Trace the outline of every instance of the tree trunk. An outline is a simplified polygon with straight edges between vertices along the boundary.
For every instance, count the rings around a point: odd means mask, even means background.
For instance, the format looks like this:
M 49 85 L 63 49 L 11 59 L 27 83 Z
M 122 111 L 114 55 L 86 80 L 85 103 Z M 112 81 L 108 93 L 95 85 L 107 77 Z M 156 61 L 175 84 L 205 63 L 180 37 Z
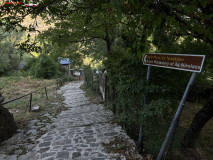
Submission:
M 9 138 L 13 135 L 16 130 L 16 127 L 13 116 L 8 110 L 8 109 L 5 108 L 1 106 L 1 104 L 4 100 L 4 99 L 1 94 L 0 92 L 0 142 L 1 142 Z
M 213 86 L 209 95 L 209 97 L 203 108 L 196 114 L 192 122 L 190 127 L 186 133 L 181 143 L 181 149 L 183 150 L 187 148 L 191 148 L 195 146 L 194 145 L 202 129 L 208 120 L 210 120 L 213 116 Z
M 107 28 L 105 29 L 106 35 L 104 39 L 106 43 L 107 49 L 107 53 L 110 54 L 111 52 L 111 38 L 110 40 L 108 29 Z
M 116 89 L 114 84 L 113 83 L 112 90 L 112 94 L 113 108 L 113 112 L 115 116 L 116 114 L 116 101 L 115 103 L 116 95 Z

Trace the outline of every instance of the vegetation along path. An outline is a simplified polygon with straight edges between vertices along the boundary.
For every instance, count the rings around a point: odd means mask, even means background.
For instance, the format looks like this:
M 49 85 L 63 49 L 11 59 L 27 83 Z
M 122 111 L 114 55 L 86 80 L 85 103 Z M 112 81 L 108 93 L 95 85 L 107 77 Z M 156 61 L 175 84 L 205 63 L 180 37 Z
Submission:
M 46 133 L 36 140 L 38 143 L 27 153 L 16 158 L 18 160 L 28 159 L 33 160 L 61 160 L 67 159 L 90 160 L 121 159 L 143 159 L 137 152 L 135 148 L 136 148 L 134 141 L 130 139 L 122 129 L 121 127 L 115 124 L 111 123 L 113 117 L 113 113 L 109 110 L 104 109 L 102 105 L 93 104 L 85 97 L 84 93 L 80 88 L 83 82 L 79 82 L 75 83 L 70 83 L 62 87 L 59 91 L 65 98 L 65 105 L 68 109 L 60 113 L 54 120 L 50 127 Z

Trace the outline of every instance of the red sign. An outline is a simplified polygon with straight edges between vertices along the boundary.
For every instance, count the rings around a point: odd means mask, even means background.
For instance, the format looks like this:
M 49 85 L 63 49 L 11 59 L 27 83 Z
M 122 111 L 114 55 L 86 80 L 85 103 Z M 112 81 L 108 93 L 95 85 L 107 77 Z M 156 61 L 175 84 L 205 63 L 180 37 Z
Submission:
M 6 4 L 12 4 L 16 5 L 17 4 L 21 4 L 21 2 L 5 2 L 0 5 L 4 6 Z
M 168 68 L 180 70 L 182 70 L 194 72 L 201 72 L 205 57 L 205 55 L 200 55 L 182 54 L 174 54 L 156 53 L 151 53 L 149 54 L 145 54 L 142 59 L 144 65 L 148 65 L 152 66 Z

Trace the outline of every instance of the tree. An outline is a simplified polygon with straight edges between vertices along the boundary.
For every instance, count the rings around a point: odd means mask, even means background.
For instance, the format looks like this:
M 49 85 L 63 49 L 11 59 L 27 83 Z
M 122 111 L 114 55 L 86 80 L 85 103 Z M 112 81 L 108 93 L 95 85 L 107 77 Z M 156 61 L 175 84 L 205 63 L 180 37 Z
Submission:
M 1 56 L 0 63 L 0 74 L 2 74 L 10 70 L 17 68 L 19 61 L 20 63 L 20 58 L 23 53 L 23 52 L 17 50 L 16 46 L 15 46 L 16 44 L 20 39 L 23 34 L 22 32 L 17 33 L 15 32 L 5 32 L 5 30 L 1 28 L 0 29 L 0 52 Z
M 48 55 L 42 54 L 41 54 L 38 59 L 36 64 L 35 62 L 34 73 L 35 77 L 40 78 L 44 78 L 49 79 L 54 77 L 54 78 L 60 75 L 60 66 L 58 62 L 57 61 L 53 61 Z
M 183 151 L 188 148 L 190 148 L 194 147 L 194 145 L 199 136 L 200 133 L 203 127 L 213 116 L 213 85 L 211 89 L 209 92 L 209 96 L 207 100 L 207 101 L 202 109 L 197 113 L 196 114 L 192 122 L 190 127 L 187 131 L 184 137 L 182 142 L 182 146 L 181 146 Z
M 55 43 L 57 43 L 62 46 L 72 43 L 78 43 L 85 44 L 97 39 L 101 39 L 105 41 L 107 45 L 108 53 L 111 47 L 110 45 L 112 40 L 111 41 L 112 36 L 116 29 L 116 24 L 117 24 L 115 16 L 109 16 L 108 7 L 109 9 L 109 3 L 106 1 L 80 1 L 76 0 L 71 2 L 66 2 L 67 5 L 63 6 L 64 5 L 58 6 L 52 6 L 49 8 L 51 13 L 47 14 L 50 16 L 49 22 L 55 23 L 55 27 L 50 29 L 45 33 L 42 36 Z
M 145 29 L 146 35 L 150 35 L 158 27 L 165 25 L 165 29 L 167 33 L 172 33 L 173 35 L 185 37 L 187 36 L 188 40 L 197 39 L 212 45 L 213 43 L 213 24 L 212 17 L 213 5 L 212 1 L 205 0 L 191 1 L 187 0 L 183 1 L 166 1 L 168 0 L 151 1 L 147 0 L 143 1 L 139 0 L 134 1 L 132 0 L 124 2 L 122 1 L 114 1 L 114 7 L 117 11 L 118 8 L 122 13 L 128 14 L 135 18 L 130 18 L 130 21 L 136 26 L 136 22 L 142 23 Z M 210 90 L 209 99 L 201 110 L 195 116 L 193 121 L 182 142 L 182 148 L 191 147 L 194 143 L 200 132 L 200 131 L 207 121 L 213 116 L 211 112 L 206 113 L 211 110 L 212 104 L 212 90 Z M 213 52 L 205 53 L 205 54 L 212 58 Z M 129 7 L 123 7 L 125 3 L 125 5 Z M 210 70 L 206 71 L 210 73 Z M 196 128 L 199 131 L 195 131 Z M 139 21 L 134 21 L 137 19 Z

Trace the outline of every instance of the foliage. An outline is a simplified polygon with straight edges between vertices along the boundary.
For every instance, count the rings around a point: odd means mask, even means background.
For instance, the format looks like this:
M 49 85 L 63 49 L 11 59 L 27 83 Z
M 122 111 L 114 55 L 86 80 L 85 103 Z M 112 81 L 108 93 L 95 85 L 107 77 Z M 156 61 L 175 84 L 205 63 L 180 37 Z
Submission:
M 68 58 L 73 62 L 70 65 L 73 67 L 79 67 L 83 62 L 83 55 L 80 51 L 79 46 L 79 44 L 69 44 L 65 45 L 65 43 L 63 46 L 56 43 L 51 44 L 46 42 L 45 38 L 41 35 L 40 34 L 39 39 L 42 44 L 42 54 L 49 54 L 52 59 L 56 61 L 57 61 L 59 57 Z
M 113 46 L 112 55 L 111 53 L 103 63 L 107 72 L 108 85 L 110 85 L 111 91 L 109 100 L 112 100 L 110 106 L 112 107 L 114 102 L 116 107 L 116 117 L 118 121 L 129 133 L 134 132 L 135 137 L 135 129 L 139 127 L 141 123 L 145 129 L 143 133 L 146 138 L 144 141 L 145 142 L 145 149 L 152 153 L 156 153 L 159 151 L 162 141 L 161 136 L 166 134 L 166 129 L 162 131 L 162 125 L 168 126 L 168 122 L 170 122 L 172 116 L 177 106 L 177 98 L 180 97 L 181 92 L 184 88 L 179 88 L 179 83 L 174 86 L 175 80 L 178 77 L 177 72 L 172 74 L 170 70 L 152 68 L 151 75 L 150 83 L 146 84 L 147 67 L 143 65 L 141 60 L 132 51 L 128 49 L 126 51 L 121 48 L 126 48 L 124 43 L 118 43 L 123 45 L 120 47 L 117 45 Z M 172 76 L 176 75 L 172 81 L 165 80 L 167 76 Z M 113 93 L 111 88 L 115 87 L 115 98 L 113 101 L 112 97 Z M 144 105 L 144 98 L 145 92 L 147 95 L 147 103 L 148 104 Z M 154 143 L 158 144 L 153 151 L 153 148 L 150 144 Z M 150 134 L 154 134 L 155 137 L 149 137 Z M 173 94 L 175 89 L 176 94 Z
M 92 88 L 93 84 L 93 79 L 92 81 L 93 78 L 92 77 L 93 75 L 92 70 L 90 66 L 91 65 L 83 65 L 82 68 L 83 66 L 84 76 L 84 81 L 87 87 Z
M 34 72 L 35 77 L 39 78 L 43 78 L 48 79 L 56 77 L 60 74 L 60 67 L 59 63 L 58 63 L 54 61 L 47 55 L 41 54 L 38 59 L 38 63 L 37 61 Z
M 9 62 L 10 62 L 7 54 L 3 53 L 2 54 L 2 50 L 1 53 L 0 66 L 0 73 L 2 73 L 9 69 Z M 0 48 L 2 48 L 1 46 Z
M 74 78 L 70 76 L 63 76 L 62 78 L 63 82 L 75 81 L 74 80 Z
M 35 71 L 35 67 L 38 61 L 38 59 L 34 57 L 31 57 L 27 59 L 26 62 L 26 63 L 22 69 L 23 72 L 27 72 L 30 76 L 30 74 L 33 75 Z
M 21 56 L 22 52 L 18 51 L 15 46 L 16 41 L 18 41 L 20 37 L 21 35 L 22 37 L 22 33 L 18 33 L 12 32 L 11 33 L 9 36 L 8 33 L 3 30 L 5 29 L 0 28 L 0 56 L 1 54 L 0 63 L 0 75 L 4 74 L 8 71 L 15 69 L 16 69 L 21 59 Z
M 38 58 L 38 59 L 33 57 L 28 59 L 26 64 L 23 68 L 22 70 L 26 72 L 30 75 L 32 75 L 36 77 L 37 78 L 44 78 L 46 79 L 55 78 L 62 74 L 62 70 L 63 70 L 60 66 L 59 62 L 56 62 L 50 58 L 50 56 L 43 54 L 41 54 Z
M 169 33 L 166 32 L 164 28 L 158 29 L 160 28 L 156 29 L 153 35 L 153 44 L 156 46 L 157 50 L 156 52 L 164 53 L 167 52 L 173 53 L 188 54 L 192 54 L 205 55 L 205 59 L 202 71 L 200 74 L 198 74 L 196 78 L 190 94 L 190 97 L 197 98 L 198 93 L 203 91 L 209 88 L 211 88 L 212 82 L 212 80 L 210 80 L 213 75 L 213 54 L 212 56 L 213 51 L 213 47 L 209 44 L 201 40 L 197 39 L 192 39 L 188 36 L 182 37 Z M 172 85 L 173 83 L 174 88 L 178 87 L 179 86 L 185 86 L 189 79 L 191 74 L 190 72 L 176 71 L 165 69 L 154 69 L 157 70 L 162 70 L 162 72 L 160 72 L 161 76 L 162 77 L 164 82 L 170 81 Z M 180 91 L 180 96 L 183 91 L 184 87 L 180 90 L 179 91 L 175 89 L 173 92 L 176 93 Z M 171 75 L 169 79 L 167 77 L 169 73 Z M 156 77 L 157 80 L 160 77 Z M 155 75 L 157 75 L 156 72 Z M 178 81 L 176 80 L 179 79 Z

